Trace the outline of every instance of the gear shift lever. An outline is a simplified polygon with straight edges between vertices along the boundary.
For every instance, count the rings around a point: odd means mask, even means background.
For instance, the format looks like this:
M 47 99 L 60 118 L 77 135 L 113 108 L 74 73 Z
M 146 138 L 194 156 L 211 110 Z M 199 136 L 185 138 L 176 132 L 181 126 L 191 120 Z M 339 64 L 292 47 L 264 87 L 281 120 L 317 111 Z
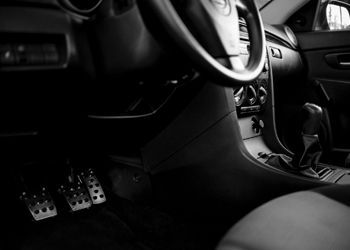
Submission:
M 320 177 L 315 170 L 317 166 L 322 153 L 322 149 L 319 141 L 318 134 L 320 127 L 323 113 L 322 108 L 318 106 L 310 103 L 305 103 L 302 109 L 302 114 L 303 122 L 301 128 L 301 142 L 297 149 L 293 158 L 287 156 L 282 154 L 271 154 L 268 158 L 266 162 L 269 165 L 274 166 L 278 168 L 288 169 L 299 174 L 313 178 L 319 179 Z
M 323 112 L 321 108 L 321 107 L 318 106 L 314 104 L 309 103 L 305 103 L 302 109 L 303 111 L 303 115 L 305 116 L 305 120 L 302 129 L 302 134 L 305 135 L 317 135 L 319 131 L 320 126 Z
M 303 174 L 315 178 L 319 178 L 318 174 L 314 170 L 317 166 L 322 153 L 322 149 L 319 141 L 318 134 L 322 118 L 323 113 L 322 108 L 318 106 L 310 103 L 305 103 L 302 109 L 303 115 L 304 120 L 301 133 L 302 135 L 302 146 L 296 152 L 292 162 L 293 166 L 297 169 Z

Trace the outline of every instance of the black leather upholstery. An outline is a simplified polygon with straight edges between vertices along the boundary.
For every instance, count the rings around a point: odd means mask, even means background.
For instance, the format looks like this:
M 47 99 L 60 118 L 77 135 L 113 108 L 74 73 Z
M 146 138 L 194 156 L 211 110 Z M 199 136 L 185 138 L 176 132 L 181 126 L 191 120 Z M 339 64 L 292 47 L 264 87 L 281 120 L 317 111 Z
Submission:
M 342 186 L 334 185 L 312 191 L 307 191 L 295 193 L 278 198 L 267 203 L 257 208 L 237 223 L 226 235 L 218 245 L 217 250 L 253 250 L 257 249 L 261 250 L 286 249 L 313 249 L 318 250 L 327 249 L 350 249 L 350 206 L 350 186 Z

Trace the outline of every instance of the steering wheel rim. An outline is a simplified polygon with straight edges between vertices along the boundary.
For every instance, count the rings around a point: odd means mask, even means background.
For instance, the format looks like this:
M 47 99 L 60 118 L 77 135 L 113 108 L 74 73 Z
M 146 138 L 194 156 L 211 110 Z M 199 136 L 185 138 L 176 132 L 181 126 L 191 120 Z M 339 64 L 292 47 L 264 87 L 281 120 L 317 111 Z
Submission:
M 225 66 L 208 52 L 195 37 L 177 12 L 170 0 L 140 0 L 142 4 L 146 4 L 149 10 L 153 12 L 153 16 L 159 20 L 168 36 L 177 44 L 188 57 L 201 71 L 209 76 L 217 84 L 230 87 L 235 87 L 249 84 L 260 75 L 265 64 L 266 52 L 266 47 L 265 34 L 262 19 L 254 1 L 252 0 L 222 0 L 223 3 L 230 4 L 231 13 L 239 13 L 247 22 L 249 32 L 251 53 L 246 67 L 239 58 L 239 22 L 238 15 L 233 21 L 237 28 L 232 27 L 235 33 L 235 38 L 232 37 L 233 33 L 229 32 L 230 37 L 233 41 L 229 41 L 229 46 L 236 47 L 232 49 L 234 55 L 228 55 L 230 65 Z M 212 3 L 217 0 L 193 0 L 200 1 L 205 9 L 210 12 L 212 16 L 213 22 L 217 23 L 215 19 L 222 19 L 225 14 L 214 9 L 216 5 Z M 213 14 L 216 10 L 219 14 Z M 229 37 L 225 33 L 225 38 Z M 228 41 L 221 41 L 224 43 Z M 228 48 L 230 51 L 232 48 Z

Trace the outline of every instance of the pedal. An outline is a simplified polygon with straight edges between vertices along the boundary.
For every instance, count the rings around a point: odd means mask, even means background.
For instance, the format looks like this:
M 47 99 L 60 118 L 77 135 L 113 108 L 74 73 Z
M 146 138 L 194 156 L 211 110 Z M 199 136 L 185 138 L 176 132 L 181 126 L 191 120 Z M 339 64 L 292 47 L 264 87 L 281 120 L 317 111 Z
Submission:
M 55 204 L 50 194 L 44 186 L 40 192 L 32 194 L 28 194 L 27 192 L 23 192 L 20 198 L 20 199 L 24 201 L 25 205 L 26 205 L 35 221 L 38 221 L 57 216 L 57 209 Z
M 100 182 L 99 181 L 95 174 L 94 170 L 90 169 L 86 171 L 81 173 L 81 176 L 87 188 L 91 198 L 93 204 L 100 204 L 105 202 L 106 201 L 106 197 Z
M 58 192 L 62 194 L 67 202 L 70 208 L 73 212 L 89 208 L 93 205 L 88 192 L 82 183 L 69 183 L 66 185 L 61 185 L 58 191 Z

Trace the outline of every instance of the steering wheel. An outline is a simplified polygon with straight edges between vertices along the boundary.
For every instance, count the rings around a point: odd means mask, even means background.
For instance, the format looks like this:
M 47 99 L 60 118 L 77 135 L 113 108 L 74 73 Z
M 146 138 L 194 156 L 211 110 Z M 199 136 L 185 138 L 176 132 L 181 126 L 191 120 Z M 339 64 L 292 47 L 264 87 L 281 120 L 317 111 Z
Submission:
M 168 36 L 181 48 L 184 53 L 202 73 L 206 74 L 216 83 L 224 86 L 235 87 L 247 84 L 259 76 L 264 66 L 266 54 L 266 45 L 264 29 L 260 14 L 254 0 L 139 0 L 140 4 L 146 6 L 150 13 L 163 27 Z M 239 15 L 245 19 L 248 26 L 250 42 L 250 56 L 247 65 L 244 65 L 240 57 L 240 42 Z

